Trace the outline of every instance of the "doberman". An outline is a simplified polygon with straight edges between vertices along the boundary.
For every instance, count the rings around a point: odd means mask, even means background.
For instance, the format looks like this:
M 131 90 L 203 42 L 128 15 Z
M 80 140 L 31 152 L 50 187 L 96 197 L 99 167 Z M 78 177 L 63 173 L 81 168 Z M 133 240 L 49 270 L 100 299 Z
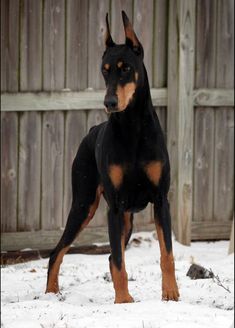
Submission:
M 59 291 L 58 280 L 59 269 L 64 255 L 79 232 L 85 228 L 94 215 L 102 193 L 109 207 L 108 218 L 108 227 L 111 250 L 110 263 L 110 269 L 115 291 L 115 303 L 126 303 L 133 302 L 133 298 L 129 295 L 127 274 L 125 269 L 124 252 L 132 232 L 133 220 L 133 214 L 145 208 L 150 201 L 154 206 L 154 214 L 160 247 L 161 255 L 162 285 L 162 299 L 178 301 L 179 294 L 175 277 L 174 260 L 172 251 L 171 228 L 171 221 L 167 196 L 170 183 L 170 164 L 162 130 L 159 121 L 152 104 L 147 73 L 143 61 L 144 51 L 126 14 L 122 10 L 122 15 L 126 39 L 125 44 L 117 45 L 113 42 L 110 31 L 107 13 L 106 18 L 106 24 L 107 28 L 105 40 L 106 49 L 103 55 L 101 69 L 106 85 L 106 92 L 104 103 L 106 111 L 109 115 L 108 121 L 92 128 L 81 143 L 72 166 L 72 190 L 73 194 L 72 205 L 64 232 L 58 244 L 50 255 L 46 292 L 56 293 Z

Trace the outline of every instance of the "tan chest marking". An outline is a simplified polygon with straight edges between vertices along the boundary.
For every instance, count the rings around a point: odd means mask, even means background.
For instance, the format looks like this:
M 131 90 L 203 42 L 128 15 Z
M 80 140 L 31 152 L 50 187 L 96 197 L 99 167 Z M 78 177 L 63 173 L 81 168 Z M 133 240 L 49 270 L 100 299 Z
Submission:
M 113 185 L 115 188 L 119 188 L 122 183 L 123 179 L 123 168 L 119 165 L 114 165 L 116 164 L 109 166 L 109 175 Z
M 158 185 L 159 181 L 161 177 L 162 171 L 162 162 L 158 161 L 153 161 L 146 165 L 145 170 L 146 173 L 151 182 L 155 184 L 156 185 Z

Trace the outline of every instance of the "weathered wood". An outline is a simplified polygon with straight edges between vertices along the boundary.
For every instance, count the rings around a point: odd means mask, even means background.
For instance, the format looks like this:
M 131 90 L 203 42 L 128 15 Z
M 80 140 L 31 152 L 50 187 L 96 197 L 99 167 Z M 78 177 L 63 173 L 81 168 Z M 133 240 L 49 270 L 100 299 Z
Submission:
M 234 253 L 234 217 L 233 220 L 232 227 L 230 237 L 229 247 L 228 254 Z
M 153 12 L 154 14 L 153 5 L 153 0 L 144 1 L 138 0 L 134 0 L 134 8 L 133 21 L 134 29 L 138 38 L 143 46 L 144 50 L 144 62 L 148 73 L 149 83 L 152 87 L 152 81 L 153 53 Z
M 20 54 L 20 91 L 41 90 L 42 88 L 42 0 L 22 0 L 21 3 L 21 31 Z
M 202 106 L 217 107 L 226 106 L 231 107 L 229 106 L 234 106 L 234 90 L 232 89 L 222 89 L 219 88 L 215 89 L 195 89 L 193 93 L 194 102 L 194 106 Z
M 193 110 L 193 98 L 194 76 L 194 58 L 195 36 L 195 1 L 180 0 L 179 17 L 179 99 L 178 97 L 179 104 L 178 123 L 179 121 L 178 140 L 179 169 L 178 174 L 178 226 L 179 240 L 184 244 L 189 245 L 191 240 L 191 230 L 192 210 L 193 166 L 193 119 L 194 115 Z
M 214 216 L 215 220 L 221 220 L 225 221 L 232 220 L 233 214 L 233 202 L 234 198 L 233 194 L 234 188 L 234 111 L 230 109 L 223 108 L 216 111 L 215 131 L 215 157 L 214 190 Z
M 64 88 L 65 74 L 65 9 L 64 0 L 50 0 L 44 2 L 43 23 L 43 50 L 43 90 L 60 90 Z
M 191 240 L 212 240 L 229 239 L 229 237 L 231 229 L 231 222 L 216 221 L 214 220 L 212 221 L 194 222 L 192 226 L 191 235 Z
M 13 113 L 2 113 L 1 116 L 1 231 L 4 232 L 17 231 L 17 193 L 18 171 L 18 118 L 17 113 L 11 112 Z
M 89 226 L 93 227 L 98 226 L 106 226 L 107 224 L 107 206 L 106 202 L 102 196 L 100 200 L 99 206 L 92 220 L 89 224 Z M 89 111 L 88 115 L 87 124 L 87 132 L 92 127 L 101 123 L 107 120 L 107 116 L 105 112 L 104 111 L 96 110 L 92 110 L 94 111 Z
M 194 138 L 194 179 L 193 194 L 194 198 L 193 207 L 193 220 L 199 221 L 203 221 L 207 220 L 212 221 L 213 219 L 213 204 L 214 182 L 214 110 L 210 108 L 207 109 L 197 108 L 195 113 Z
M 173 181 L 175 196 L 175 200 L 176 218 L 178 227 L 177 232 L 177 238 L 181 243 L 189 245 L 191 239 L 190 235 L 191 231 L 192 207 L 193 159 L 193 94 L 194 72 L 194 48 L 195 26 L 195 1 L 177 0 L 178 7 L 178 11 L 172 1 L 170 4 L 171 20 L 174 15 L 172 12 L 175 8 L 178 13 L 179 31 L 179 44 L 178 71 L 173 68 L 175 61 L 172 57 L 173 52 L 178 51 L 172 49 L 172 45 L 170 45 L 170 56 L 172 61 L 169 62 L 168 89 L 169 98 L 168 107 L 168 130 L 171 134 L 169 140 L 171 151 L 175 141 L 176 145 L 174 152 L 174 159 L 173 163 L 177 162 L 174 172 Z M 175 127 L 173 132 L 169 130 L 174 123 Z M 178 36 L 174 34 L 170 38 L 170 40 Z M 176 98 L 173 100 L 171 91 Z M 173 21 L 170 25 L 172 29 Z M 171 33 L 174 33 L 171 29 Z
M 233 214 L 233 201 L 234 179 L 234 112 L 230 109 L 225 107 L 218 109 L 216 112 L 215 125 L 215 174 L 214 179 L 215 183 L 214 204 L 214 212 L 215 220 L 220 220 L 227 221 L 232 220 Z M 234 85 L 234 73 L 231 67 L 234 67 L 234 1 L 230 1 L 218 0 L 218 11 L 217 15 L 218 19 L 217 40 L 217 69 L 216 86 L 219 87 L 232 88 Z
M 55 92 L 51 93 L 47 92 L 31 93 L 18 93 L 10 94 L 6 93 L 1 95 L 1 111 L 29 111 L 68 110 L 74 110 L 95 109 L 104 108 L 103 102 L 104 102 L 105 91 L 103 90 L 99 91 L 69 92 Z M 167 100 L 167 94 L 166 89 L 151 89 L 151 93 L 154 106 L 166 106 Z
M 82 140 L 86 133 L 86 126 L 87 116 L 85 110 L 80 112 L 70 112 L 66 113 L 65 118 L 65 147 L 64 152 L 65 150 L 64 163 L 64 182 L 63 193 L 64 197 L 63 202 L 63 226 L 65 226 L 71 205 L 72 201 L 72 183 L 71 179 L 72 171 L 72 163 L 74 159 L 79 146 Z
M 28 231 L 40 229 L 40 220 L 41 182 L 41 114 L 34 112 L 26 112 L 20 115 L 19 134 L 19 176 L 18 199 L 18 231 Z
M 197 8 L 196 27 L 196 36 L 195 71 L 195 88 L 214 88 L 216 79 L 216 40 L 217 8 L 217 0 L 197 0 L 196 4 Z
M 88 87 L 95 89 L 101 89 L 105 86 L 103 77 L 100 71 L 101 62 L 101 58 L 104 51 L 105 50 L 104 39 L 106 31 L 105 16 L 107 12 L 109 12 L 109 0 L 93 0 L 89 2 L 89 18 L 88 22 L 89 26 L 88 41 L 89 46 L 88 53 Z
M 154 4 L 154 23 L 153 34 L 154 38 L 153 43 L 154 41 L 153 56 L 153 87 L 166 87 L 167 83 L 167 43 L 168 21 L 168 1 L 164 0 L 156 0 Z
M 64 230 L 52 230 L 48 231 L 42 230 L 37 231 L 27 232 L 15 232 L 3 233 L 1 237 L 1 251 L 15 251 L 27 249 L 39 249 L 41 250 L 54 248 L 61 236 Z M 104 227 L 91 227 L 90 225 L 80 233 L 78 239 L 73 242 L 72 247 L 75 247 L 89 245 L 93 245 L 101 243 L 108 243 L 108 230 L 107 225 Z M 134 232 L 143 231 L 152 231 L 156 228 L 154 224 L 147 225 L 140 225 L 134 229 Z
M 168 75 L 167 80 L 168 78 L 167 119 L 167 145 L 171 166 L 171 183 L 169 193 L 168 195 L 170 204 L 170 208 L 172 220 L 172 227 L 174 232 L 177 237 L 178 235 L 177 212 L 177 188 L 178 176 L 177 178 L 178 170 L 178 150 L 177 146 L 178 132 L 178 122 L 176 119 L 178 111 L 178 102 L 176 102 L 178 95 L 178 71 L 177 64 L 179 60 L 178 43 L 178 37 L 179 39 L 178 30 L 178 20 L 177 22 L 178 10 L 177 1 L 170 0 L 169 4 L 168 23 Z
M 48 112 L 43 115 L 42 140 L 43 140 L 42 149 L 42 193 L 41 216 L 42 220 L 41 225 L 42 229 L 49 230 L 62 227 L 62 215 L 63 193 L 63 172 L 64 150 L 64 116 L 63 112 Z
M 19 65 L 19 0 L 2 0 L 1 3 L 1 91 L 18 91 Z
M 47 258 L 50 256 L 51 250 L 52 249 L 46 249 L 42 250 L 36 250 L 14 251 L 7 251 L 1 253 L 0 266 L 16 264 L 35 260 L 39 260 L 43 258 Z M 109 254 L 110 252 L 110 246 L 105 244 L 100 246 L 94 245 L 88 245 L 75 247 L 71 247 L 66 254 L 66 255 L 71 254 L 85 254 L 94 255 Z M 33 269 L 29 272 L 34 272 Z
M 193 209 L 193 225 L 195 221 L 213 221 L 213 204 L 214 182 L 214 109 L 198 107 L 195 111 L 194 138 L 194 187 L 193 194 L 194 198 Z M 216 15 L 217 1 L 212 0 L 206 1 L 200 0 L 196 2 L 197 9 L 196 28 L 195 79 L 195 86 L 201 88 L 215 87 L 216 69 Z M 203 93 L 201 93 L 199 97 L 203 98 Z
M 126 43 L 125 42 L 125 36 L 122 19 L 121 12 L 123 10 L 125 11 L 127 15 L 131 22 L 132 22 L 132 0 L 114 0 L 116 1 L 111 1 L 111 34 L 113 39 L 115 43 L 120 44 Z
M 88 48 L 87 44 L 89 44 L 88 37 L 88 7 L 89 1 L 77 0 L 66 1 L 67 9 L 67 29 L 66 36 L 67 40 L 66 55 L 66 87 L 72 90 L 82 90 L 87 88 L 88 70 L 88 63 L 87 59 L 88 53 Z M 95 70 L 95 68 L 91 66 L 90 70 Z M 94 14 L 93 19 L 97 16 Z M 95 72 L 98 74 L 98 71 Z

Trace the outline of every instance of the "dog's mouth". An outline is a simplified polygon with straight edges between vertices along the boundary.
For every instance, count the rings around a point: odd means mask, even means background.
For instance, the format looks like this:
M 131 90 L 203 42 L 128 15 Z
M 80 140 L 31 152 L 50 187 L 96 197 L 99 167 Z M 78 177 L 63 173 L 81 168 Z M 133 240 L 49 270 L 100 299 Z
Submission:
M 118 107 L 114 108 L 110 108 L 105 106 L 105 111 L 108 115 L 109 114 L 115 113 L 122 112 L 125 110 L 120 110 Z

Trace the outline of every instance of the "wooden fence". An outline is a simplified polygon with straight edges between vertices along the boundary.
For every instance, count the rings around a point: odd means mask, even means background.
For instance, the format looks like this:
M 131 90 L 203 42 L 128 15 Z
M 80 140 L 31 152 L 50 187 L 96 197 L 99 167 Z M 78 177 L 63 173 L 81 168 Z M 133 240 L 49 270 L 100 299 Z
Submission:
M 234 171 L 233 146 L 234 124 L 233 113 L 234 99 L 233 82 L 234 54 L 234 0 L 125 0 L 43 0 L 1 0 L 1 74 L 2 108 L 1 123 L 2 149 L 1 210 L 2 250 L 12 250 L 26 248 L 49 248 L 56 243 L 65 223 L 71 201 L 70 172 L 71 163 L 80 142 L 90 127 L 106 119 L 103 109 L 104 86 L 100 72 L 100 62 L 103 50 L 103 39 L 105 31 L 105 13 L 110 12 L 113 38 L 118 42 L 124 39 L 120 12 L 123 8 L 132 20 L 137 34 L 144 45 L 146 65 L 150 80 L 153 101 L 165 132 L 172 165 L 172 182 L 169 196 L 173 220 L 173 228 L 178 240 L 186 244 L 195 239 L 214 239 L 229 238 L 233 212 L 233 175 Z M 106 227 L 106 206 L 103 201 L 95 218 L 79 240 L 79 245 L 107 240 Z M 150 206 L 136 217 L 135 224 L 137 230 L 154 228 L 152 210 Z

